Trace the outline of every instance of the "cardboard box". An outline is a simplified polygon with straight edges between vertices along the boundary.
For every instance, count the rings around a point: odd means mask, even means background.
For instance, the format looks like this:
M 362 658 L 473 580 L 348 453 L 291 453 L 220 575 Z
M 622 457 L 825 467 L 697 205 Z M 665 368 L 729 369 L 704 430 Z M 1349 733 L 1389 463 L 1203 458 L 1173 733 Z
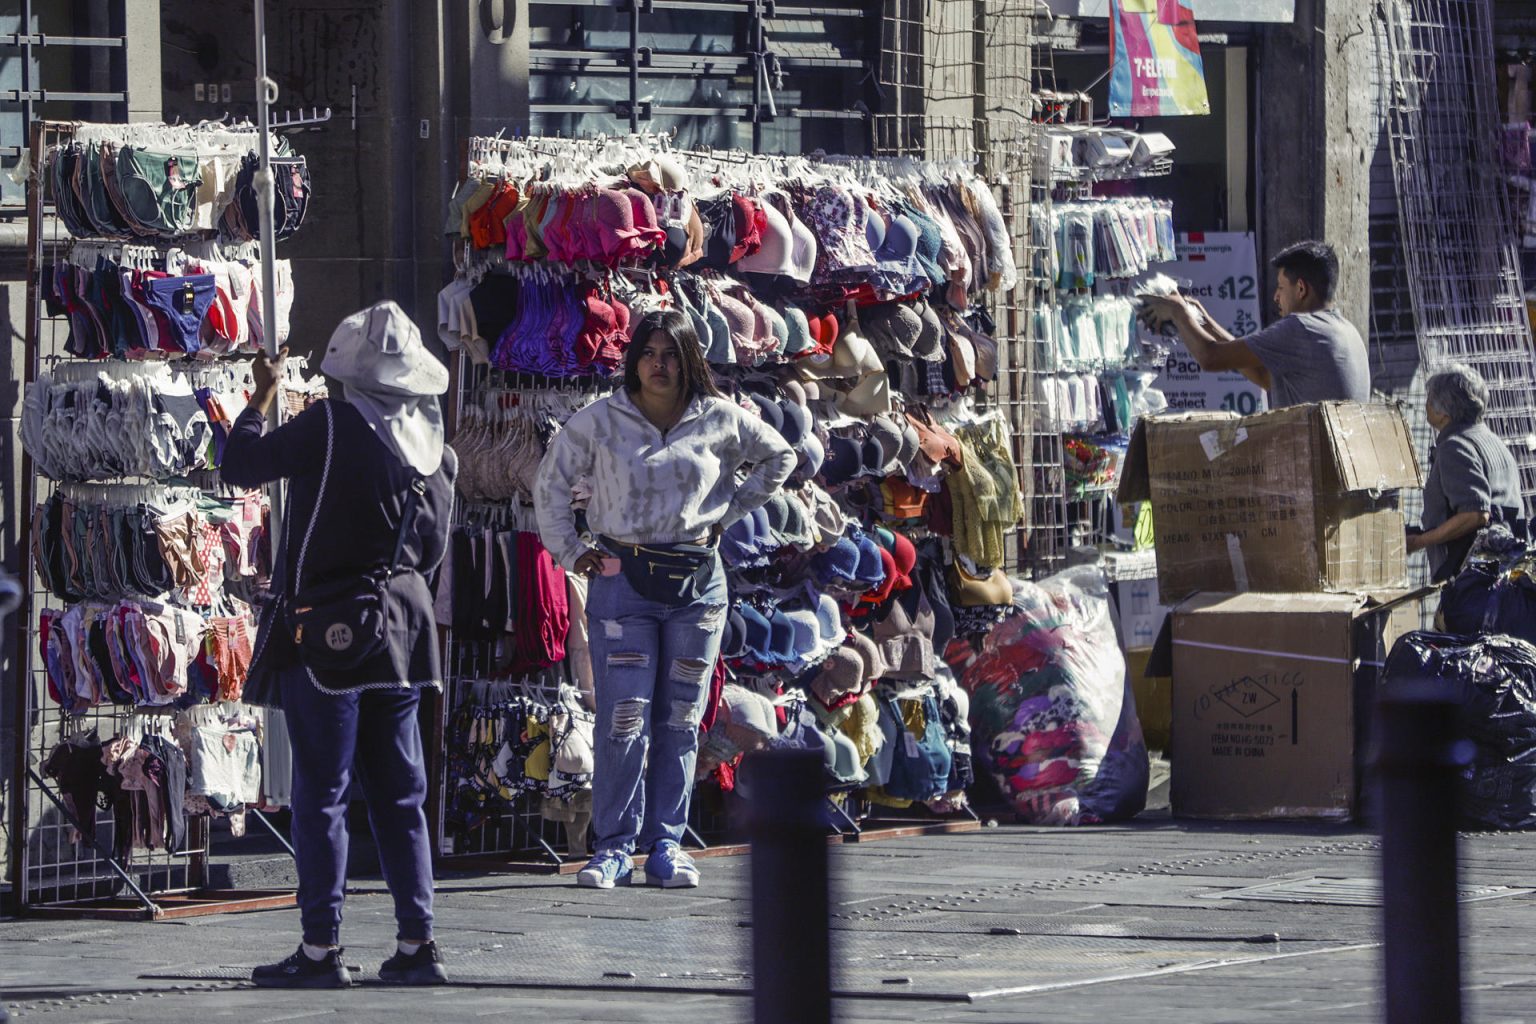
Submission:
M 1402 588 L 1407 585 L 1404 519 L 1396 507 L 1396 489 L 1422 486 L 1421 476 L 1406 423 L 1394 406 L 1323 402 L 1240 418 L 1233 414 L 1196 412 L 1143 419 L 1134 433 L 1120 483 L 1120 502 L 1151 500 L 1161 603 L 1172 605 L 1197 592 L 1362 592 Z
M 1171 608 L 1160 602 L 1158 582 L 1155 578 L 1144 579 L 1119 581 L 1113 585 L 1119 616 L 1122 640 L 1126 651 L 1141 648 L 1152 648 Z
M 1419 625 L 1419 607 L 1428 590 L 1389 594 L 1197 595 L 1173 612 L 1172 810 L 1176 816 L 1233 819 L 1310 818 L 1350 819 L 1358 810 L 1361 769 L 1379 668 L 1392 641 Z

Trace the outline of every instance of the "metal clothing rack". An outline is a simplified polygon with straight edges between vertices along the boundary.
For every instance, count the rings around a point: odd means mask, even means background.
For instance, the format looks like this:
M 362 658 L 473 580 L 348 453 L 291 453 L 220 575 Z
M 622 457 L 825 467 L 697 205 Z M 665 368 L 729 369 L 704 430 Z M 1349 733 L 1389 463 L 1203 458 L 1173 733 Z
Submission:
M 446 637 L 446 689 L 433 728 L 429 775 L 433 780 L 428 810 L 440 862 L 460 867 L 547 872 L 573 871 L 579 866 L 563 848 L 558 826 L 542 818 L 536 795 L 521 793 L 504 810 L 483 820 L 468 837 L 449 833 L 446 745 L 451 717 L 470 689 L 490 669 L 489 651 L 450 634 Z M 857 797 L 854 785 L 829 786 L 825 801 L 829 842 L 862 842 L 900 835 L 970 831 L 981 827 L 974 814 L 948 819 L 931 818 L 877 817 Z M 451 440 L 465 409 L 490 395 L 567 390 L 608 390 L 614 383 L 600 378 L 550 378 L 535 374 L 472 366 L 461 352 L 450 362 L 451 398 L 446 407 Z M 671 148 L 668 136 L 636 135 L 614 139 L 558 139 L 475 137 L 462 144 L 461 177 L 490 154 L 523 148 L 549 155 L 599 149 L 611 142 Z M 712 810 L 709 800 L 694 800 L 688 832 L 696 856 L 728 855 L 745 852 L 745 846 L 731 840 L 729 815 Z M 504 522 L 483 504 L 456 507 L 456 524 Z M 712 150 L 694 155 L 705 162 L 727 160 L 778 167 L 777 159 Z M 547 671 L 561 681 L 571 681 L 566 662 Z M 528 685 L 550 687 L 550 680 L 534 678 Z M 952 160 L 965 164 L 964 154 L 955 153 Z
M 46 701 L 46 673 L 38 657 L 40 581 L 32 555 L 31 512 L 51 482 L 42 481 L 29 455 L 22 450 L 19 547 L 27 559 L 23 577 L 23 602 L 15 620 L 22 666 L 11 711 L 22 735 L 8 770 L 15 796 L 9 808 L 12 897 L 18 912 L 30 915 L 131 920 L 155 920 L 289 906 L 295 901 L 291 891 L 215 889 L 209 885 L 210 823 L 206 816 L 189 817 L 186 842 L 181 850 L 137 851 L 133 863 L 124 863 L 112 854 L 113 822 L 102 820 L 92 826 L 76 817 L 37 769 L 56 741 L 93 729 L 104 738 L 122 731 L 132 715 L 145 715 L 157 720 L 169 716 L 170 708 L 129 709 L 103 704 L 74 717 Z M 74 135 L 74 123 L 40 121 L 33 123 L 29 150 L 33 164 L 27 180 L 28 245 L 27 308 L 22 386 L 34 386 L 46 361 L 58 371 L 88 363 L 63 356 L 64 326 L 45 316 L 40 285 L 44 264 L 58 259 L 70 242 L 48 242 L 43 220 L 48 213 L 40 171 L 45 152 Z M 259 811 L 251 813 L 292 854 L 292 847 Z M 79 846 L 69 840 L 71 829 L 83 837 Z

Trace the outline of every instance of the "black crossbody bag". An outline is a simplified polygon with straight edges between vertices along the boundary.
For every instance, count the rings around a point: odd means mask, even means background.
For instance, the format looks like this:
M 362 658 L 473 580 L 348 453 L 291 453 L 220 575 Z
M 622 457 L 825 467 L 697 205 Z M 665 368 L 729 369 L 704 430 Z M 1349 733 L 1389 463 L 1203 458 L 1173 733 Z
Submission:
M 625 578 L 638 595 L 646 599 L 671 606 L 684 606 L 695 603 L 701 599 L 713 576 L 716 565 L 717 551 L 713 546 L 688 544 L 658 544 L 644 545 L 619 541 L 601 535 L 599 539 L 606 550 L 618 558 Z
M 349 671 L 386 650 L 390 579 L 399 574 L 405 539 L 416 518 L 419 503 L 425 491 L 425 479 L 418 476 L 412 482 L 389 567 L 351 578 L 304 582 L 304 561 L 319 511 L 323 506 L 332 458 L 334 428 L 330 406 L 326 402 L 327 432 L 326 460 L 315 505 L 298 557 L 292 598 L 286 603 L 285 621 L 305 667 L 329 671 Z

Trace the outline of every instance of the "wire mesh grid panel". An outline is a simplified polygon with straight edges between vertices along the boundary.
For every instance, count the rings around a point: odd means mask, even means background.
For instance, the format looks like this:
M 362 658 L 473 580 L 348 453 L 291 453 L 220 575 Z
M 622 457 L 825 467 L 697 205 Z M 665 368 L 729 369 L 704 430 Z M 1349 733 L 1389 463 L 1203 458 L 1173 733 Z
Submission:
M 494 643 L 456 636 L 451 639 L 444 739 L 444 795 L 438 842 L 439 854 L 445 858 L 500 856 L 558 863 L 568 846 L 559 824 L 543 815 L 543 795 L 530 785 L 529 761 L 539 739 L 529 735 L 531 709 L 558 699 L 559 685 L 566 678 L 563 664 L 543 673 L 511 680 L 499 662 Z M 459 514 L 458 530 L 472 523 L 494 522 L 497 510 L 470 510 Z
M 1034 128 L 1032 120 L 1033 7 L 1003 0 L 885 0 L 882 12 L 882 51 L 877 75 L 882 102 L 875 119 L 875 151 L 878 155 L 909 156 L 937 161 L 959 160 L 971 164 L 991 184 L 1010 234 L 1022 278 L 1014 288 L 985 293 L 998 347 L 998 385 L 992 398 L 1001 407 L 1011 429 L 1014 458 L 1024 499 L 1026 522 L 1006 539 L 1007 568 L 1017 571 L 1027 562 L 1040 474 L 1036 472 L 1033 397 L 1032 291 L 1024 271 L 1031 261 L 1028 226 L 1032 199 Z
M 924 156 L 933 160 L 952 155 L 987 161 L 989 135 L 997 133 L 1007 140 L 1017 133 L 1016 123 L 1029 121 L 1031 108 L 1030 77 L 1034 25 L 1031 6 L 1007 0 L 884 0 L 881 23 L 881 51 L 877 68 L 880 108 L 874 119 L 876 154 Z
M 993 293 L 992 317 L 998 326 L 1000 388 L 997 401 L 1003 408 L 1012 439 L 1012 456 L 1018 471 L 1025 519 L 1007 540 L 1008 570 L 1019 573 L 1029 566 L 1040 523 L 1039 512 L 1041 484 L 1034 465 L 1040 438 L 1036 430 L 1036 341 L 1034 334 L 1035 289 L 1028 270 L 1034 258 L 1031 247 L 1029 226 L 1033 202 L 1032 161 L 1034 126 L 1029 122 L 1011 118 L 1007 121 L 994 120 L 989 141 L 994 187 L 1009 233 L 1020 278 L 1013 289 Z M 1013 135 L 1005 137 L 996 129 L 1006 123 Z
M 1392 149 L 1386 135 L 1392 91 L 1386 51 L 1385 21 L 1379 18 L 1372 24 L 1376 37 L 1371 86 L 1378 139 L 1370 170 L 1369 240 L 1370 250 L 1370 335 L 1368 343 L 1372 386 L 1398 404 L 1408 425 L 1421 466 L 1425 466 L 1436 435 L 1425 416 L 1424 363 L 1420 351 L 1414 305 L 1400 221 Z M 1408 522 L 1419 522 L 1423 511 L 1422 491 L 1410 488 L 1400 493 L 1401 508 Z M 1410 586 L 1427 584 L 1430 574 L 1426 555 L 1409 555 Z M 1423 628 L 1433 628 L 1435 602 L 1426 602 L 1421 610 Z
M 1052 340 L 1042 328 L 1046 320 L 1035 311 L 1054 317 L 1056 277 L 1051 271 L 1051 223 L 1055 183 L 1044 132 L 1038 130 L 1029 138 L 1029 212 L 1019 231 L 1024 256 L 1019 268 L 1031 315 L 1028 322 L 1030 352 L 1039 373 L 1056 363 Z M 1071 507 L 1067 499 L 1065 437 L 1057 430 L 1038 430 L 1033 434 L 1029 461 L 1032 486 L 1030 542 L 1024 563 L 1035 578 L 1045 577 L 1065 567 L 1071 540 Z M 1053 53 L 1050 43 L 1042 40 L 1030 48 L 1030 78 L 1037 88 L 1054 90 L 1056 84 Z M 1028 401 L 1033 422 L 1037 424 L 1044 420 L 1042 393 L 1032 378 Z
M 185 844 L 180 850 L 134 848 L 117 832 L 120 826 L 111 811 L 92 804 L 68 810 L 61 788 L 44 783 L 43 766 L 56 746 L 67 738 L 93 733 L 103 741 L 116 735 L 141 736 L 147 731 L 168 731 L 169 715 L 161 713 L 136 714 L 119 705 L 105 704 L 71 715 L 48 696 L 47 674 L 41 651 L 41 624 L 48 592 L 28 543 L 27 598 L 19 619 L 24 669 L 15 696 L 23 740 L 15 768 L 16 786 L 23 798 L 13 810 L 19 903 L 26 907 L 74 903 L 130 895 L 129 877 L 144 893 L 167 894 L 196 890 L 205 884 L 210 829 L 207 817 L 189 817 Z M 44 270 L 66 260 L 69 242 L 42 228 L 45 216 L 52 215 L 35 172 L 29 182 L 28 208 L 32 242 L 29 259 L 26 383 L 31 385 L 42 371 L 74 359 L 64 349 L 71 328 L 66 316 L 48 316 L 40 281 Z M 53 494 L 54 484 L 34 472 L 30 458 L 24 457 L 21 513 L 30 518 L 32 507 Z M 39 167 L 44 153 L 71 138 L 67 125 L 38 123 L 31 150 Z M 114 859 L 126 876 L 115 869 L 111 851 L 132 850 Z
M 1496 147 L 1497 114 L 1491 12 L 1488 0 L 1377 0 L 1378 53 L 1390 102 L 1385 105 L 1385 126 L 1396 190 L 1400 245 L 1422 361 L 1429 367 L 1455 360 L 1471 366 L 1487 380 L 1490 391 L 1488 426 L 1514 450 L 1526 498 L 1536 495 L 1536 369 L 1508 195 L 1500 175 Z

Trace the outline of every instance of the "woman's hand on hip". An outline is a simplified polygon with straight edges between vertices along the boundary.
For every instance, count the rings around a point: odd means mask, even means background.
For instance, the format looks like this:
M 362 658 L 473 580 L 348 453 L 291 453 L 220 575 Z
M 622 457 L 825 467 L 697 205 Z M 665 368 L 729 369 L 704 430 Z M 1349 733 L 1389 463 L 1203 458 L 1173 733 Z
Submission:
M 577 559 L 574 570 L 579 574 L 589 579 L 597 577 L 601 574 L 604 556 L 596 551 L 590 550 Z

